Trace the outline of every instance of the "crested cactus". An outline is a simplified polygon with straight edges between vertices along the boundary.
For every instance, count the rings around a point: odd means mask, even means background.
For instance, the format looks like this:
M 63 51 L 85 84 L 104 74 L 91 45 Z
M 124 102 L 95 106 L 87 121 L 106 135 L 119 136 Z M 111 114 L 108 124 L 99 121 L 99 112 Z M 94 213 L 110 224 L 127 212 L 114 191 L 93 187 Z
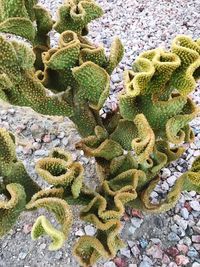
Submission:
M 55 24 L 48 12 L 37 4 L 37 0 L 24 1 L 0 0 L 0 31 L 6 33 L 11 33 L 25 38 L 32 43 L 32 49 L 23 43 L 0 36 L 0 99 L 14 105 L 30 107 L 40 114 L 66 116 L 74 122 L 82 138 L 76 145 L 76 149 L 83 150 L 86 156 L 95 158 L 99 183 L 95 191 L 84 184 L 84 167 L 78 162 L 74 162 L 70 154 L 59 149 L 53 149 L 46 158 L 40 159 L 35 166 L 36 173 L 52 187 L 46 189 L 40 188 L 27 172 L 22 162 L 18 160 L 15 151 L 15 137 L 4 129 L 0 129 L 0 191 L 4 198 L 0 202 L 0 237 L 8 232 L 19 217 L 20 213 L 42 208 L 53 213 L 60 227 L 56 227 L 42 214 L 33 225 L 31 235 L 34 240 L 46 234 L 52 239 L 49 249 L 54 250 L 60 249 L 68 236 L 72 225 L 72 213 L 70 205 L 83 205 L 80 215 L 81 219 L 94 225 L 98 229 L 95 236 L 83 236 L 75 244 L 73 252 L 82 266 L 92 266 L 100 257 L 113 258 L 124 244 L 119 235 L 121 227 L 120 219 L 123 215 L 126 205 L 148 212 L 162 212 L 168 210 L 174 206 L 183 190 L 194 190 L 200 193 L 200 161 L 198 157 L 190 169 L 179 178 L 164 200 L 157 204 L 151 203 L 150 195 L 159 181 L 161 169 L 180 157 L 185 150 L 183 142 L 193 142 L 194 134 L 188 123 L 198 114 L 199 110 L 188 95 L 195 89 L 195 81 L 200 78 L 200 40 L 193 41 L 189 36 L 179 36 L 175 38 L 169 51 L 159 48 L 144 52 L 137 58 L 131 70 L 124 71 L 124 88 L 119 97 L 119 107 L 111 112 L 104 119 L 99 114 L 110 92 L 110 75 L 123 57 L 123 45 L 117 37 L 111 46 L 109 57 L 103 48 L 92 44 L 85 36 L 88 31 L 88 23 L 102 15 L 102 9 L 92 0 L 66 0 L 58 11 L 58 18 Z M 57 47 L 51 48 L 48 33 L 52 28 L 60 33 Z

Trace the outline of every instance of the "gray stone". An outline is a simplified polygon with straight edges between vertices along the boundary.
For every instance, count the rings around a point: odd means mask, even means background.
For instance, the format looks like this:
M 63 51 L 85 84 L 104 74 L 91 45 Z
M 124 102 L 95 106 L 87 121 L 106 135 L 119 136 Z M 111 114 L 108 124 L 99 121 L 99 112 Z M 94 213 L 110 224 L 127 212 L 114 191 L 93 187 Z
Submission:
M 34 154 L 35 156 L 39 156 L 43 157 L 44 156 L 48 156 L 48 151 L 41 149 L 37 150 L 36 150 Z
M 122 248 L 120 251 L 120 253 L 121 255 L 126 257 L 129 258 L 131 257 L 131 254 L 129 249 L 127 248 Z
M 111 262 L 107 262 L 102 266 L 107 267 L 116 267 L 115 263 L 110 261 Z
M 151 264 L 147 261 L 142 261 L 139 265 L 139 267 L 151 267 Z
M 139 228 L 141 225 L 143 221 L 144 220 L 136 217 L 132 218 L 131 221 L 132 225 L 136 228 Z
M 188 211 L 184 206 L 180 211 L 182 217 L 187 220 L 189 217 L 189 212 Z
M 173 186 L 177 178 L 175 175 L 171 175 L 167 180 L 167 183 L 170 185 L 168 186 Z
M 172 232 L 170 234 L 169 233 L 167 237 L 169 241 L 179 241 L 180 239 L 180 238 L 176 233 Z
M 200 203 L 196 200 L 192 201 L 190 201 L 190 205 L 192 209 L 196 211 L 200 211 Z
M 84 228 L 86 234 L 92 236 L 94 236 L 96 233 L 96 228 L 94 228 L 94 227 L 90 225 L 86 225 Z
M 162 171 L 162 176 L 161 174 L 162 178 L 164 178 L 165 179 L 171 175 L 171 173 L 170 169 L 166 168 L 163 168 Z

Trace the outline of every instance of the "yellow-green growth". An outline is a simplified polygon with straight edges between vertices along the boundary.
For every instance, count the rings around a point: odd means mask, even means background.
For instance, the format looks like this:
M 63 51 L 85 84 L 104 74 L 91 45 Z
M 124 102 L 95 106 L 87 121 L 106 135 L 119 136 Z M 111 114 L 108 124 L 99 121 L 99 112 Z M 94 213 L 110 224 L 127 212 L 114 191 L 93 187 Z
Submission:
M 58 13 L 59 17 L 58 20 L 54 26 L 54 29 L 60 33 L 61 33 L 67 30 L 71 30 L 81 35 L 87 34 L 87 25 L 93 20 L 102 16 L 103 12 L 101 8 L 92 0 L 65 0 L 65 2 L 59 9 Z
M 50 250 L 57 250 L 61 248 L 63 246 L 65 239 L 64 233 L 54 228 L 50 222 L 49 222 L 45 216 L 41 216 L 39 217 L 38 217 L 32 228 L 31 235 L 32 239 L 35 240 L 39 238 L 41 236 L 45 234 L 46 234 L 51 237 L 52 241 L 48 248 Z
M 5 189 L 3 191 L 8 198 L 9 199 L 1 200 L 0 203 L 0 237 L 1 237 L 9 231 L 13 226 L 18 218 L 20 214 L 24 209 L 26 204 L 26 196 L 25 192 L 23 188 L 20 184 L 14 183 L 10 183 L 12 184 L 7 185 Z
M 195 85 L 195 81 L 198 77 L 197 73 L 200 65 L 199 44 L 188 37 L 180 36 L 173 41 L 170 53 L 159 48 L 159 49 L 150 50 L 141 54 L 135 62 L 132 70 L 125 73 L 125 91 L 120 97 L 120 111 L 123 118 L 132 122 L 137 114 L 142 113 L 146 118 L 150 126 L 152 127 L 156 137 L 161 137 L 173 143 L 178 144 L 184 141 L 193 141 L 193 135 L 188 123 L 195 117 L 198 111 L 191 99 L 187 98 L 187 94 L 194 90 Z M 179 92 L 174 93 L 175 89 Z

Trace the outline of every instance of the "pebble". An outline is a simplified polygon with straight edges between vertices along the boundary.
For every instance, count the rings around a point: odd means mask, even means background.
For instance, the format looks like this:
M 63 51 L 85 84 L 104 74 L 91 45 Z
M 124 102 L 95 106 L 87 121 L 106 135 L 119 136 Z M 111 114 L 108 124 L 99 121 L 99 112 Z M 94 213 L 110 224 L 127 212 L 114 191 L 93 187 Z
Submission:
M 147 247 L 148 245 L 148 241 L 146 239 L 142 238 L 140 240 L 139 239 L 140 245 L 143 249 Z
M 153 245 L 153 246 L 146 250 L 147 255 L 149 255 L 153 257 L 154 258 L 158 259 L 162 259 L 163 255 L 163 252 L 159 245 Z
M 167 183 L 170 185 L 168 186 L 173 186 L 177 178 L 175 175 L 171 175 L 167 180 Z
M 188 246 L 187 246 L 184 244 L 177 244 L 177 247 L 179 251 L 184 253 L 185 255 L 188 251 Z
M 63 255 L 62 251 L 57 251 L 59 252 L 56 252 L 54 256 L 56 258 L 54 259 L 60 260 L 63 256 Z
M 19 253 L 19 258 L 23 260 L 26 258 L 27 254 L 28 253 L 22 252 Z
M 199 243 L 200 243 L 200 235 L 193 235 L 192 238 L 192 242 Z
M 187 220 L 189 217 L 189 212 L 188 211 L 184 206 L 180 211 L 181 216 L 185 219 Z
M 105 267 L 116 267 L 115 263 L 110 261 L 110 262 L 105 263 L 104 266 Z
M 163 168 L 162 171 L 162 175 L 161 173 L 162 178 L 166 179 L 167 178 L 171 175 L 171 172 L 169 168 Z
M 85 234 L 85 232 L 81 229 L 80 229 L 74 233 L 76 234 L 74 235 L 79 236 L 84 236 Z
M 196 211 L 200 211 L 200 203 L 198 201 L 194 200 L 192 201 L 190 201 L 190 205 L 193 210 Z
M 139 265 L 139 267 L 151 267 L 151 264 L 147 261 L 142 261 Z
M 90 225 L 86 225 L 84 228 L 86 235 L 94 236 L 96 233 L 96 228 Z
M 140 251 L 137 245 L 134 245 L 131 249 L 131 251 L 134 257 L 137 258 L 138 256 L 139 254 L 140 256 Z
M 182 239 L 183 243 L 187 245 L 188 246 L 190 246 L 192 243 L 191 239 L 187 236 Z
M 120 250 L 121 255 L 126 257 L 129 258 L 131 257 L 131 254 L 129 249 L 128 248 L 124 248 Z
M 200 267 L 200 263 L 194 262 L 192 265 L 192 267 Z
M 188 252 L 187 255 L 188 256 L 191 258 L 196 258 L 200 255 L 199 254 L 195 248 L 194 247 L 190 247 Z
M 174 262 L 170 262 L 168 266 L 169 267 L 177 267 L 177 264 Z
M 184 266 L 189 263 L 189 261 L 188 257 L 187 257 L 183 255 L 180 255 L 176 256 L 175 260 L 178 266 Z
M 167 237 L 169 241 L 179 241 L 180 239 L 180 237 L 176 234 L 174 232 L 170 232 L 172 233 L 169 233 Z
M 139 228 L 141 225 L 143 221 L 144 220 L 136 217 L 132 218 L 131 221 L 132 225 L 136 228 Z
M 36 156 L 42 156 L 40 157 L 48 156 L 48 151 L 47 150 L 39 149 L 40 150 L 36 150 L 34 154 Z

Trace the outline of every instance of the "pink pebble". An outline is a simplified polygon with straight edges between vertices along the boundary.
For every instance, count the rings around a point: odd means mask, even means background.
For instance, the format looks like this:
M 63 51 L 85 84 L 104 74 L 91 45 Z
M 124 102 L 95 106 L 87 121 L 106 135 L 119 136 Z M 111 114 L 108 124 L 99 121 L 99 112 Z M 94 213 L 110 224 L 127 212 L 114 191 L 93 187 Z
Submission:
M 177 264 L 174 262 L 170 262 L 168 266 L 169 267 L 177 267 Z
M 162 263 L 165 264 L 169 264 L 170 262 L 170 258 L 166 255 L 168 254 L 164 254 L 162 259 Z
M 179 255 L 175 257 L 177 258 L 175 260 L 178 266 L 182 266 L 188 264 L 189 263 L 189 259 L 185 256 L 183 255 Z
M 192 241 L 196 243 L 200 243 L 200 235 L 193 235 L 192 237 Z
M 151 247 L 146 251 L 147 255 L 151 255 L 153 258 L 162 259 L 163 255 L 163 252 L 159 245 L 154 245 Z
M 185 244 L 178 244 L 177 247 L 179 251 L 184 253 L 185 255 L 187 253 L 189 249 L 188 248 Z
M 49 143 L 51 140 L 51 138 L 49 134 L 45 135 L 43 138 L 43 142 L 45 143 Z
M 178 255 L 179 253 L 178 249 L 175 247 L 169 247 L 166 251 L 166 253 L 170 256 L 174 257 Z

